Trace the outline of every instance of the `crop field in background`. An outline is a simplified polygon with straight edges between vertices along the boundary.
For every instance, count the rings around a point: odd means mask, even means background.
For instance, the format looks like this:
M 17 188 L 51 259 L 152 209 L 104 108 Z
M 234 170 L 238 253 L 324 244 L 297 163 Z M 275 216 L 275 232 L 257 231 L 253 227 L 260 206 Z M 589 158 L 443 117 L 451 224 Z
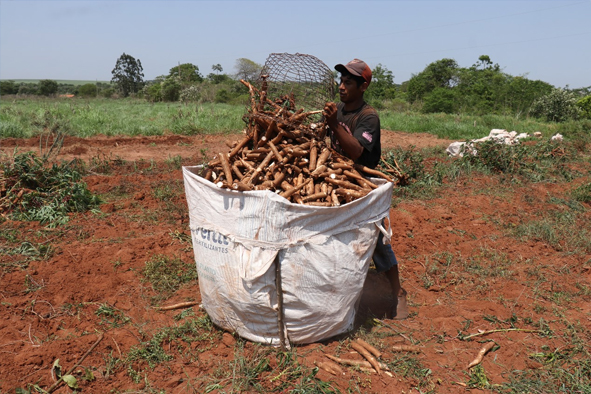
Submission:
M 103 83 L 108 84 L 111 82 L 109 81 L 87 80 L 52 80 L 59 84 L 70 84 L 76 86 L 80 86 L 86 84 L 90 84 Z M 30 84 L 38 84 L 40 81 L 40 79 L 12 79 L 8 80 L 1 80 L 4 81 L 12 81 L 17 84 L 23 83 Z
M 397 322 L 384 317 L 384 306 L 389 304 L 385 279 L 369 268 L 354 331 L 319 343 L 295 346 L 286 351 L 250 342 L 217 328 L 200 305 L 199 280 L 195 266 L 181 166 L 200 164 L 229 149 L 227 143 L 241 139 L 243 106 L 154 104 L 131 100 L 16 100 L 0 104 L 0 393 L 291 393 L 561 393 L 591 393 L 591 131 L 587 123 L 546 124 L 524 119 L 489 117 L 474 118 L 382 112 L 383 160 L 398 164 L 408 176 L 408 185 L 395 185 L 390 216 L 393 248 L 399 261 L 403 287 L 408 291 L 410 317 Z M 484 143 L 475 157 L 449 158 L 444 151 L 450 141 L 486 136 L 493 127 L 525 132 L 542 131 L 542 138 L 530 138 L 515 147 Z M 377 374 L 359 367 L 342 366 L 343 374 L 332 374 L 320 366 L 331 356 L 361 360 L 351 344 L 360 337 L 380 350 L 388 373 Z M 44 163 L 42 159 L 57 132 L 64 132 L 63 146 Z M 475 367 L 467 367 L 485 345 L 491 349 Z M 192 301 L 186 308 L 165 310 L 161 307 Z M 557 132 L 564 135 L 564 141 L 549 140 Z M 58 375 L 71 377 L 58 384 Z
M 243 129 L 245 124 L 241 119 L 247 106 L 222 104 L 168 103 L 163 102 L 153 103 L 138 99 L 53 99 L 41 98 L 25 99 L 20 98 L 12 100 L 3 99 L 0 108 L 0 133 L 3 137 L 28 138 L 40 132 L 48 121 L 53 122 L 70 135 L 81 137 L 88 137 L 100 134 L 110 136 L 122 135 L 133 136 L 142 135 L 146 136 L 167 134 L 192 135 L 218 133 L 227 133 Z M 400 130 L 410 133 L 428 133 L 444 139 L 463 140 L 479 138 L 488 135 L 491 129 L 495 128 L 532 134 L 538 130 L 547 138 L 558 132 L 563 133 L 581 129 L 582 122 L 559 124 L 544 123 L 527 118 L 493 115 L 479 117 L 466 115 L 432 114 L 420 114 L 412 112 L 399 112 L 385 109 L 380 111 L 382 129 L 390 130 Z

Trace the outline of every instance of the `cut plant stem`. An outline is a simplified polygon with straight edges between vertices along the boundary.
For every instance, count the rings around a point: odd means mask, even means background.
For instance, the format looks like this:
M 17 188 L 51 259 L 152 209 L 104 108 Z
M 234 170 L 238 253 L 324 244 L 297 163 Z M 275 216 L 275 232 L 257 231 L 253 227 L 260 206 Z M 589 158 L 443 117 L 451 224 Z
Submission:
M 477 333 L 462 337 L 460 339 L 464 340 L 479 336 L 487 335 L 492 333 L 503 332 L 509 332 L 513 331 L 531 333 L 542 333 L 542 331 L 540 330 L 525 329 L 513 328 L 509 328 L 505 329 L 496 329 Z
M 70 370 L 61 376 L 53 385 L 48 388 L 47 393 L 51 393 L 63 382 L 63 378 L 66 376 L 71 374 L 84 360 L 92 351 L 102 340 L 104 336 L 104 332 L 103 334 L 102 332 L 97 340 L 87 351 Z

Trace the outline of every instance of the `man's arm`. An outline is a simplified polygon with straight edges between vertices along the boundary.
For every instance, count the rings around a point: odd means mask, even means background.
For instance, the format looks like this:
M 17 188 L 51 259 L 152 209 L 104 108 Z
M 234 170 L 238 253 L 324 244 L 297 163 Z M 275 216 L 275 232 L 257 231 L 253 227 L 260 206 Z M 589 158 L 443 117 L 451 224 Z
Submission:
M 327 102 L 324 108 L 324 115 L 328 125 L 338 140 L 342 149 L 349 158 L 355 161 L 360 157 L 363 152 L 364 147 L 360 143 L 354 136 L 348 133 L 342 125 L 340 125 L 337 119 L 337 105 L 333 102 Z

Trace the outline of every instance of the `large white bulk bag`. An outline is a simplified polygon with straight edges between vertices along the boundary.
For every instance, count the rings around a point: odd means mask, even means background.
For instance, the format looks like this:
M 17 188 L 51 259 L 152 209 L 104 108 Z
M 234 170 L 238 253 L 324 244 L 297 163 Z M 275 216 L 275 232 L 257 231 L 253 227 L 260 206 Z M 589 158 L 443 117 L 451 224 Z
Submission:
M 388 217 L 391 201 L 392 183 L 384 182 L 365 197 L 339 207 L 317 207 L 295 204 L 270 191 L 239 192 L 220 188 L 199 176 L 200 166 L 182 168 L 190 220 L 190 226 L 203 306 L 215 324 L 224 329 L 235 332 L 243 338 L 258 342 L 279 345 L 281 336 L 292 343 L 301 344 L 319 341 L 353 329 L 356 303 L 360 296 L 383 217 Z M 280 266 L 280 285 L 283 291 L 283 336 L 279 335 L 278 322 L 279 315 L 276 275 L 276 261 Z

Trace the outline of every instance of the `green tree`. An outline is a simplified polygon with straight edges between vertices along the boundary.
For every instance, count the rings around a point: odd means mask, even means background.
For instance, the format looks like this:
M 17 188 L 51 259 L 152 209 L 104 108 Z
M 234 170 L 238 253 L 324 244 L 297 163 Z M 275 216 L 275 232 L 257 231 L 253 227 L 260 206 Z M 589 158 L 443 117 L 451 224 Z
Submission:
M 34 83 L 20 83 L 18 89 L 18 94 L 21 95 L 37 95 L 38 93 L 38 84 Z
M 262 66 L 251 60 L 244 58 L 237 59 L 235 67 L 236 71 L 236 75 L 237 79 L 243 79 L 247 81 L 254 81 L 258 79 L 262 70 Z
M 229 78 L 226 74 L 219 74 L 223 72 L 223 67 L 219 64 L 214 64 L 216 65 L 212 65 L 212 70 L 216 72 L 208 74 L 207 79 L 209 79 L 212 83 L 217 84 L 223 83 L 230 80 L 230 76 Z
M 413 75 L 406 86 L 407 94 L 407 99 L 412 103 L 417 100 L 421 100 L 428 94 L 437 88 L 450 88 L 456 85 L 458 80 L 458 74 L 459 68 L 457 62 L 453 59 L 444 58 L 430 64 L 419 74 Z
M 396 87 L 394 84 L 394 77 L 391 71 L 379 63 L 372 71 L 372 80 L 366 92 L 365 96 L 370 103 L 371 101 L 373 106 L 375 102 L 379 102 L 387 99 L 391 99 L 395 98 L 396 92 Z
M 198 67 L 191 63 L 184 63 L 174 67 L 170 69 L 168 77 L 172 77 L 177 78 L 182 85 L 186 85 L 191 83 L 202 82 L 203 78 L 199 71 Z
M 144 84 L 143 77 L 144 77 L 143 68 L 139 59 L 136 59 L 130 55 L 123 53 L 117 60 L 115 67 L 112 71 L 113 76 L 111 81 L 116 85 L 120 93 L 126 98 L 131 93 L 136 93 L 142 89 Z
M 0 81 L 0 95 L 10 95 L 17 94 L 19 89 L 18 85 L 13 81 L 11 80 L 7 80 L 9 81 Z
M 49 96 L 57 93 L 58 89 L 58 85 L 56 81 L 47 79 L 43 80 L 40 80 L 39 83 L 38 90 L 38 94 L 46 96 Z
M 582 118 L 591 119 L 591 95 L 579 99 L 576 103 L 577 107 L 579 107 L 580 111 L 580 115 Z
M 513 114 L 518 114 L 527 113 L 535 100 L 551 92 L 554 88 L 553 86 L 545 82 L 538 80 L 530 80 L 522 76 L 512 77 L 514 76 L 507 76 L 507 93 L 504 99 L 506 107 Z
M 448 88 L 438 87 L 424 97 L 424 104 L 422 108 L 422 112 L 427 113 L 454 113 L 457 107 L 456 102 L 454 90 Z

